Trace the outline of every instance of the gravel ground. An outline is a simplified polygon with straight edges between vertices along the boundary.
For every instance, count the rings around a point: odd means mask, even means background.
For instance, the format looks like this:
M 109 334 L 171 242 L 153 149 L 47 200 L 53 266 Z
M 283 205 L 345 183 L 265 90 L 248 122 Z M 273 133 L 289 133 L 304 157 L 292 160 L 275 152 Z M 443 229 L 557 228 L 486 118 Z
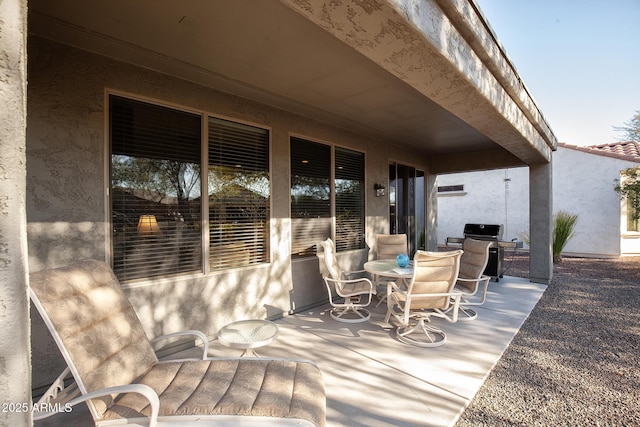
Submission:
M 471 403 L 457 422 L 456 427 L 501 426 L 640 426 L 640 257 L 617 260 L 565 258 L 563 262 L 555 265 L 552 282 L 509 347 Z M 511 255 L 505 258 L 506 275 L 528 277 L 528 256 L 516 255 L 511 263 Z

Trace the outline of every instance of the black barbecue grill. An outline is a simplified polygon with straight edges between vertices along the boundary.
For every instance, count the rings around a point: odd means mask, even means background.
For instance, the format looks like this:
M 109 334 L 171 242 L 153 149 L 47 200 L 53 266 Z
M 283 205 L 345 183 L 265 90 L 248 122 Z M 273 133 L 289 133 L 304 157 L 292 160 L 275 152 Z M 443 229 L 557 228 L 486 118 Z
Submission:
M 522 248 L 522 242 L 518 241 L 502 241 L 503 231 L 503 226 L 495 224 L 465 224 L 463 238 L 455 237 L 448 237 L 446 240 L 447 247 L 451 244 L 462 244 L 465 238 L 469 238 L 486 241 L 487 240 L 494 242 L 489 249 L 489 258 L 487 266 L 484 273 L 497 281 L 502 277 L 505 248 L 513 249 Z

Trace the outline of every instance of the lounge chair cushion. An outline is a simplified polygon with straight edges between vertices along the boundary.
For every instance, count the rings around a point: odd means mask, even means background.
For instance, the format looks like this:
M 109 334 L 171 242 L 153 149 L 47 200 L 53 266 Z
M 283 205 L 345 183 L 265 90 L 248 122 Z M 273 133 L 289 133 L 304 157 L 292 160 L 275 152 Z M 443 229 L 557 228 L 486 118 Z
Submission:
M 320 372 L 314 365 L 287 360 L 251 359 L 221 359 L 220 360 L 160 362 L 136 382 L 148 385 L 156 391 L 160 398 L 160 416 L 183 415 L 239 415 L 305 419 L 312 420 L 318 426 L 324 425 L 325 410 L 324 391 Z M 115 403 L 104 415 L 104 419 L 133 418 L 149 415 L 149 408 L 145 399 L 136 394 L 128 394 L 119 399 Z

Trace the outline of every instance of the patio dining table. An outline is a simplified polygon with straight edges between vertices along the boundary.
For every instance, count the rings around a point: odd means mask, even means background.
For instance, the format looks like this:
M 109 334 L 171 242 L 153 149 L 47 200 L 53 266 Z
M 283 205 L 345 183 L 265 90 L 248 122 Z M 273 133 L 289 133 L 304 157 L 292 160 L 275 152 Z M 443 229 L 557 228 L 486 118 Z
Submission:
M 365 271 L 371 274 L 379 276 L 402 280 L 411 279 L 413 272 L 412 264 L 410 263 L 407 267 L 403 268 L 399 267 L 395 259 L 388 259 L 384 260 L 377 260 L 366 262 L 363 267 Z
M 396 285 L 407 287 L 413 275 L 413 267 L 412 263 L 403 268 L 399 267 L 395 259 L 384 259 L 380 260 L 376 260 L 367 262 L 364 264 L 363 269 L 374 276 L 386 277 L 390 282 L 398 279 L 400 283 Z M 389 288 L 388 284 L 384 296 L 380 296 L 379 299 L 378 305 L 385 300 Z

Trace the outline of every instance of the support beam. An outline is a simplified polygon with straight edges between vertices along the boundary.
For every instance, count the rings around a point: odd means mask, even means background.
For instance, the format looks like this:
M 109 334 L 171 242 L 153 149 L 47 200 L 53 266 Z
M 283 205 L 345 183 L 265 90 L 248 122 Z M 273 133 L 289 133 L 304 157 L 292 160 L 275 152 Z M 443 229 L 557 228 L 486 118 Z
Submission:
M 429 156 L 429 168 L 430 172 L 437 175 L 444 174 L 497 169 L 527 166 L 522 161 L 504 149 L 495 150 L 455 153 Z
M 0 131 L 2 135 L 0 139 L 0 306 L 0 402 L 10 405 L 0 412 L 0 426 L 32 426 L 31 402 L 30 329 L 27 271 L 26 198 L 26 70 L 27 0 L 6 0 L 0 2 L 0 84 Z
M 553 271 L 552 252 L 552 221 L 553 215 L 552 208 L 553 204 L 552 195 L 552 162 L 542 164 L 538 164 L 530 166 L 529 184 L 530 188 L 530 281 L 537 283 L 549 284 L 551 280 Z

